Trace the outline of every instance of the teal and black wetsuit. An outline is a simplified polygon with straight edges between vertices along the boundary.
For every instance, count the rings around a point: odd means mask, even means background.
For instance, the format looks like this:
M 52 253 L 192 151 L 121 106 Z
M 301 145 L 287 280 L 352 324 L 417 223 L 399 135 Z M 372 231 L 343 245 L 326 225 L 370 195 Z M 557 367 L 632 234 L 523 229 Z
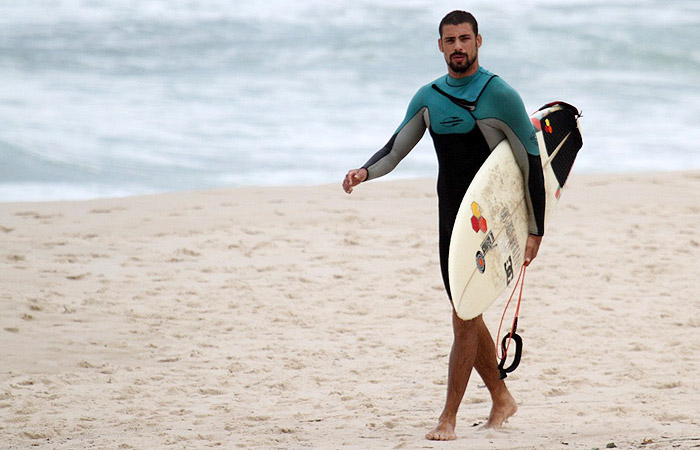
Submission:
M 499 142 L 507 137 L 524 176 L 527 203 L 530 213 L 530 233 L 542 236 L 544 231 L 545 194 L 543 177 L 535 131 L 518 93 L 499 77 L 480 67 L 474 75 L 459 79 L 446 75 L 420 88 L 411 101 L 405 118 L 387 144 L 362 166 L 368 171 L 368 180 L 380 177 L 394 169 L 419 141 L 428 128 L 434 143 L 439 165 L 437 188 L 439 203 L 440 261 L 445 288 L 450 296 L 447 266 L 450 240 L 454 224 L 463 196 L 476 173 Z

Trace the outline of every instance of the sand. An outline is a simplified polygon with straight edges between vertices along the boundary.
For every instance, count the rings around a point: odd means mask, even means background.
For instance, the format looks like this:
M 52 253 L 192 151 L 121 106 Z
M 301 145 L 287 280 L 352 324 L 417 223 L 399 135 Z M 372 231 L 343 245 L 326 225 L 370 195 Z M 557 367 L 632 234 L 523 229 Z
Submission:
M 221 190 L 78 202 L 0 204 L 0 449 L 191 449 L 204 448 L 431 449 L 581 449 L 602 448 L 687 449 L 700 447 L 700 172 L 572 176 L 535 261 L 528 271 L 519 327 L 525 345 L 522 364 L 506 380 L 521 409 L 501 430 L 482 430 L 491 403 L 476 373 L 471 380 L 458 419 L 458 441 L 443 443 L 423 439 L 443 407 L 451 335 L 449 303 L 442 289 L 437 257 L 436 202 L 433 180 L 376 181 L 362 185 L 349 197 L 337 186 Z M 494 334 L 504 303 L 502 298 L 484 316 Z

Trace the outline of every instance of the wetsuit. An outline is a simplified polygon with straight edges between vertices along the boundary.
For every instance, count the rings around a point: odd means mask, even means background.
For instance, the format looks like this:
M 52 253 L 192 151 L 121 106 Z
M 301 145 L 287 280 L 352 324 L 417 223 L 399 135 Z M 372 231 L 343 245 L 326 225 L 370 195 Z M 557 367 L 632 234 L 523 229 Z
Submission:
M 518 93 L 499 77 L 480 67 L 476 73 L 468 77 L 457 79 L 446 75 L 420 88 L 411 101 L 405 118 L 387 144 L 374 155 L 362 166 L 368 173 L 367 180 L 378 178 L 393 170 L 421 139 L 426 129 L 430 130 L 437 155 L 439 167 L 437 190 L 439 201 L 439 214 L 440 260 L 443 279 L 448 295 L 451 299 L 448 277 L 448 257 L 451 234 L 462 199 L 473 178 L 490 153 L 502 139 L 507 138 L 524 176 L 526 196 L 530 219 L 529 229 L 531 234 L 541 236 L 544 232 L 545 194 L 543 177 L 535 131 Z

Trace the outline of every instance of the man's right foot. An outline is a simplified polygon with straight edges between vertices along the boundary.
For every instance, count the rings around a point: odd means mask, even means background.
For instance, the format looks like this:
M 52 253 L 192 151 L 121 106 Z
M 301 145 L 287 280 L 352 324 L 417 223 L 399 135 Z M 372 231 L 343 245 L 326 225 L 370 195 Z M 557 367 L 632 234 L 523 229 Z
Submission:
M 494 402 L 488 421 L 484 426 L 484 428 L 499 428 L 512 416 L 516 413 L 518 408 L 515 400 L 508 391 L 498 402 Z

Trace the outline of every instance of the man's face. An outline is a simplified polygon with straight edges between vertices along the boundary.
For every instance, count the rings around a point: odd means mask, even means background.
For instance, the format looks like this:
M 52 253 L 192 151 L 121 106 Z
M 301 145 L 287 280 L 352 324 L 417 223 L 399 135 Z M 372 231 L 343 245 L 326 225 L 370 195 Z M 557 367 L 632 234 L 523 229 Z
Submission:
M 456 25 L 444 25 L 442 29 L 442 36 L 438 42 L 440 51 L 443 53 L 451 75 L 457 78 L 467 76 L 472 74 L 478 69 L 478 49 L 481 45 L 481 35 L 475 35 L 473 30 L 471 24 L 467 23 Z

